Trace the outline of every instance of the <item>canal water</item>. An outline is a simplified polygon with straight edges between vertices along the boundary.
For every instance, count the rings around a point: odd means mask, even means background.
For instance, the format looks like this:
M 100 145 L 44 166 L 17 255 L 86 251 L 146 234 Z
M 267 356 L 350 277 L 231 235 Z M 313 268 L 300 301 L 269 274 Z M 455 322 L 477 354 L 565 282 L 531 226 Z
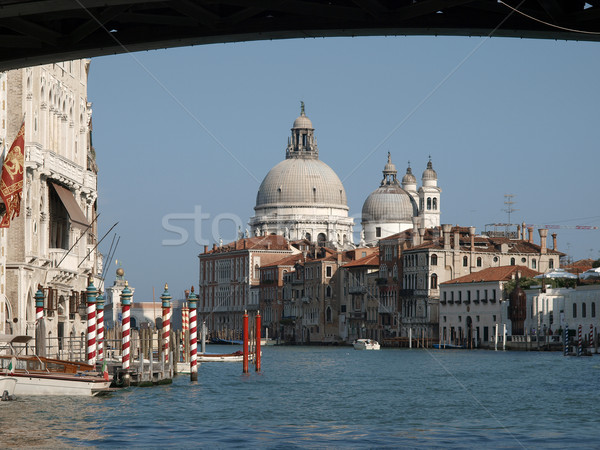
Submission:
M 348 347 L 265 347 L 263 351 L 263 373 L 242 374 L 241 363 L 204 363 L 199 370 L 199 383 L 191 384 L 187 376 L 178 376 L 172 385 L 149 388 L 133 388 L 100 398 L 79 398 L 21 397 L 17 401 L 0 403 L 0 443 L 2 447 L 27 446 L 57 447 L 74 446 L 99 447 L 129 446 L 160 447 L 230 447 L 293 448 L 316 447 L 537 448 L 598 448 L 600 440 L 600 357 L 563 357 L 560 353 L 403 349 L 383 349 L 379 351 L 356 351 Z M 237 347 L 208 346 L 208 352 L 229 351 Z

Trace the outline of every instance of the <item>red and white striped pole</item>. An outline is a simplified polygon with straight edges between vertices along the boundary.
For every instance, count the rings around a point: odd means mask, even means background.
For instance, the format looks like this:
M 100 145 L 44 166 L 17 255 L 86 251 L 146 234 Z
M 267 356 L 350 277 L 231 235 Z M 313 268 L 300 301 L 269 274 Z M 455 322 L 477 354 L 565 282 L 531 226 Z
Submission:
M 42 287 L 41 285 L 38 285 L 38 290 L 35 295 L 34 297 L 36 302 L 36 325 L 42 318 L 43 320 L 44 302 L 44 296 L 43 292 Z
M 260 373 L 261 369 L 261 316 L 258 310 L 255 320 L 256 320 L 256 333 L 255 356 L 255 370 Z
M 189 312 L 190 328 L 189 332 L 190 342 L 190 381 L 197 381 L 198 377 L 197 368 L 197 296 L 193 292 L 193 287 L 192 292 L 189 297 Z
M 125 287 L 120 294 L 122 309 L 122 368 L 127 371 L 130 367 L 130 311 L 132 300 L 132 291 L 129 289 L 127 280 L 125 282 Z
M 94 366 L 96 362 L 96 299 L 97 291 L 93 284 L 93 280 L 91 276 L 89 279 L 89 284 L 87 288 L 87 363 Z
M 578 327 L 578 343 L 577 356 L 582 356 L 582 327 L 581 323 Z
M 190 322 L 190 311 L 191 307 L 187 306 L 183 306 L 182 309 L 182 331 L 184 332 L 189 330 L 191 325 Z M 191 295 L 196 295 L 192 293 Z M 189 302 L 189 298 L 188 296 L 188 300 Z
M 165 284 L 165 289 L 163 293 L 160 297 L 162 301 L 162 319 L 163 317 L 162 326 L 163 354 L 163 359 L 166 364 L 169 360 L 169 349 L 170 329 L 171 305 L 170 301 L 172 297 L 170 295 L 168 291 L 168 286 L 169 285 Z
M 104 362 L 104 351 L 103 353 L 104 345 L 104 317 L 104 305 L 105 299 L 101 291 L 96 300 L 97 320 L 97 362 Z

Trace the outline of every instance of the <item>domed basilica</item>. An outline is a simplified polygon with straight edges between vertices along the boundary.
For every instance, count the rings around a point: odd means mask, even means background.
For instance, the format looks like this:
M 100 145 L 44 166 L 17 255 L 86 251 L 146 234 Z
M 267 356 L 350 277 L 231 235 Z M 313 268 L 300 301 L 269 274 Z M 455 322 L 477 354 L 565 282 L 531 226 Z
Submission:
M 294 121 L 286 151 L 286 158 L 270 170 L 260 185 L 256 199 L 255 214 L 248 222 L 255 236 L 273 234 L 282 235 L 291 240 L 306 239 L 311 242 L 339 249 L 353 248 L 353 219 L 348 216 L 348 206 L 344 186 L 334 171 L 319 159 L 319 153 L 312 123 L 305 113 L 303 102 L 300 116 Z M 388 161 L 383 171 L 383 178 L 378 189 L 371 193 L 364 203 L 362 211 L 362 232 L 361 245 L 376 245 L 378 240 L 416 226 L 427 228 L 440 226 L 440 198 L 441 190 L 437 185 L 437 175 L 430 160 L 422 176 L 422 185 L 417 191 L 417 182 L 409 165 L 400 185 L 397 179 L 397 171 L 388 152 Z
M 259 187 L 254 214 L 249 223 L 254 235 L 279 234 L 293 240 L 306 239 L 313 242 L 339 249 L 351 248 L 353 244 L 353 232 L 354 220 L 347 215 L 349 210 L 344 187 L 336 173 L 326 164 L 319 159 L 319 153 L 312 123 L 306 115 L 302 102 L 301 115 L 294 121 L 286 151 L 286 158 L 270 170 Z
M 437 174 L 433 168 L 431 159 L 422 175 L 422 185 L 417 192 L 417 182 L 409 164 L 401 186 L 397 179 L 397 169 L 390 159 L 392 154 L 388 153 L 388 160 L 383 171 L 383 178 L 379 187 L 369 195 L 363 205 L 362 212 L 362 225 L 363 231 L 361 244 L 374 245 L 378 240 L 414 227 L 430 228 L 440 226 L 440 198 L 441 190 L 437 185 Z

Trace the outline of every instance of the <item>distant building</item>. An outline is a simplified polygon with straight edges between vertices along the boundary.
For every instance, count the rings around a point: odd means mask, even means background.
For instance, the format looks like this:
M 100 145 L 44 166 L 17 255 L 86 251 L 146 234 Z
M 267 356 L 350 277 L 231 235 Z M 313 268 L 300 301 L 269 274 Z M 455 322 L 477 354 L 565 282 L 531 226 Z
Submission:
M 527 317 L 525 321 L 525 327 L 528 334 L 536 334 L 547 335 L 551 330 L 554 335 L 560 329 L 564 330 L 566 325 L 572 330 L 576 330 L 581 324 L 584 337 L 589 336 L 590 324 L 593 328 L 596 336 L 600 325 L 600 284 L 592 284 L 575 287 L 575 289 L 565 288 L 526 289 L 526 305 Z
M 385 307 L 380 303 L 379 294 L 379 288 L 377 284 L 377 278 L 379 274 L 379 249 L 377 247 L 366 249 L 357 249 L 357 255 L 362 257 L 346 264 L 341 269 L 341 278 L 343 286 L 339 316 L 340 338 L 348 343 L 352 342 L 356 339 L 364 338 L 379 339 L 379 309 Z
M 97 166 L 91 138 L 91 104 L 88 100 L 87 91 L 89 60 L 75 60 L 9 71 L 0 74 L 0 104 L 0 136 L 8 148 L 15 137 L 25 114 L 25 161 L 24 184 L 20 216 L 11 222 L 10 228 L 0 230 L 0 266 L 0 320 L 2 332 L 33 335 L 35 323 L 35 293 L 40 285 L 45 293 L 44 311 L 48 336 L 53 339 L 80 335 L 86 331 L 85 292 L 91 275 L 97 288 L 102 267 L 101 256 L 95 247 L 97 243 Z
M 203 253 L 199 255 L 199 284 L 198 321 L 205 320 L 210 333 L 233 330 L 239 334 L 242 329 L 242 319 L 245 310 L 256 312 L 259 308 L 260 280 L 260 268 L 265 265 L 269 265 L 285 257 L 301 252 L 290 245 L 289 241 L 282 236 L 268 235 L 259 237 L 243 238 L 231 243 L 220 246 L 214 245 L 210 251 L 206 246 Z
M 459 344 L 464 344 L 469 346 L 486 345 L 493 341 L 495 334 L 495 326 L 499 325 L 499 330 L 503 330 L 503 324 L 507 324 L 507 331 L 510 335 L 510 322 L 507 312 L 507 306 L 504 296 L 504 283 L 522 277 L 534 277 L 539 273 L 524 266 L 510 266 L 490 267 L 440 284 L 439 319 L 439 341 L 444 343 Z

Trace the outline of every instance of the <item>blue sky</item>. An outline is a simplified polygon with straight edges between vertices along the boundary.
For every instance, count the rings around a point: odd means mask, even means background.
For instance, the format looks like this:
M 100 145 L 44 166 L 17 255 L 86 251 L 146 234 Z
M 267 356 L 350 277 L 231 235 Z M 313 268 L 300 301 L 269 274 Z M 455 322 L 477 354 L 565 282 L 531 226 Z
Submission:
M 121 237 L 117 253 L 138 301 L 151 300 L 154 286 L 157 299 L 167 281 L 175 298 L 197 281 L 199 241 L 235 240 L 236 226 L 228 217 L 239 217 L 245 225 L 253 212 L 257 189 L 269 169 L 284 158 L 287 140 L 302 99 L 315 128 L 321 159 L 333 168 L 344 183 L 358 236 L 362 203 L 379 184 L 388 150 L 402 175 L 409 160 L 418 180 L 430 154 L 443 191 L 441 200 L 442 222 L 484 228 L 484 224 L 507 221 L 503 194 L 514 193 L 513 223 L 576 225 L 600 225 L 600 198 L 596 181 L 600 164 L 598 115 L 600 60 L 599 43 L 487 38 L 437 37 L 376 37 L 271 41 L 190 47 L 95 58 L 91 64 L 88 94 L 93 106 L 94 144 L 100 169 L 99 184 L 100 236 L 119 220 L 116 231 Z M 558 230 L 558 248 L 575 258 L 600 257 L 600 231 L 580 231 Z M 188 231 L 188 239 L 163 227 L 165 220 Z M 194 211 L 211 215 L 207 220 L 193 221 Z M 106 282 L 113 283 L 115 266 L 113 259 Z M 107 254 L 111 235 L 100 246 Z

